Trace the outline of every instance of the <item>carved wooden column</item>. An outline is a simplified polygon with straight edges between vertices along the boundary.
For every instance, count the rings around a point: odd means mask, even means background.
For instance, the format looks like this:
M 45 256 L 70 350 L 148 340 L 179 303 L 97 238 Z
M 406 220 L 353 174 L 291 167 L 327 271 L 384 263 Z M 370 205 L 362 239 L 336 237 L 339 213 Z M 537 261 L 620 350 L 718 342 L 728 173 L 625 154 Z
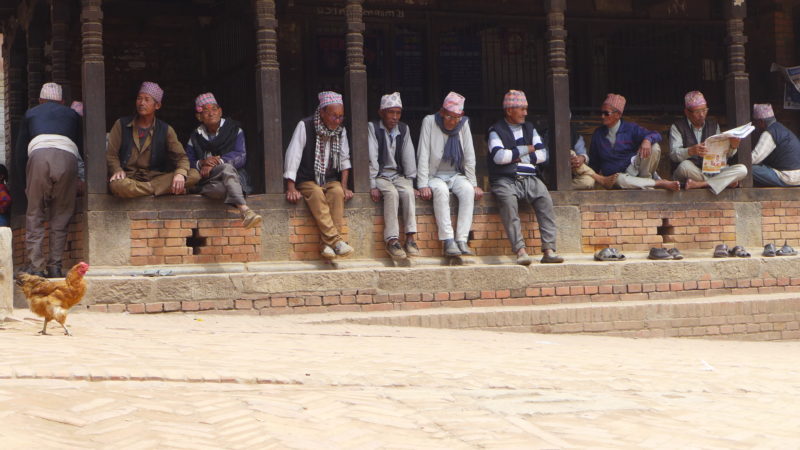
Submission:
M 726 103 L 728 126 L 730 128 L 750 122 L 750 92 L 749 79 L 745 64 L 745 44 L 747 40 L 743 33 L 744 27 L 744 19 L 746 15 L 746 0 L 725 0 L 725 7 L 724 12 L 727 25 L 727 33 L 726 42 L 728 46 L 728 56 L 729 64 L 726 79 Z M 748 169 L 748 175 L 742 182 L 744 187 L 752 187 L 752 167 L 751 139 L 747 138 L 741 142 L 738 152 L 738 162 L 745 165 Z
M 72 100 L 72 96 L 70 82 L 68 74 L 69 72 L 68 58 L 70 45 L 68 36 L 70 13 L 69 2 L 65 0 L 53 0 L 51 7 L 52 49 L 51 54 L 52 76 L 52 81 L 62 86 L 64 100 L 68 104 Z
M 32 107 L 38 104 L 39 94 L 44 81 L 44 45 L 43 30 L 33 23 L 31 23 L 27 41 L 27 93 L 28 107 Z
M 569 76 L 566 61 L 566 41 L 565 18 L 566 0 L 546 0 L 547 13 L 548 67 L 546 81 L 547 98 L 550 128 L 550 140 L 549 144 L 550 156 L 555 161 L 555 186 L 557 190 L 570 190 L 572 176 L 569 161 L 569 154 L 572 144 L 570 140 L 570 113 Z
M 105 104 L 105 81 L 103 47 L 103 25 L 102 0 L 81 0 L 82 76 L 82 90 L 84 106 L 84 152 L 87 163 L 87 182 L 88 194 L 107 194 L 105 154 L 106 117 Z
M 257 107 L 259 131 L 259 139 L 261 143 L 264 160 L 265 193 L 283 193 L 283 167 L 284 161 L 282 143 L 281 114 L 281 97 L 280 70 L 277 55 L 276 13 L 274 0 L 256 0 L 254 4 L 256 13 L 257 58 L 256 65 Z
M 363 0 L 347 0 L 345 11 L 347 23 L 346 46 L 345 92 L 347 107 L 346 113 L 349 118 L 349 141 L 351 152 L 351 160 L 353 167 L 353 177 L 355 191 L 364 193 L 370 191 L 367 125 L 367 75 L 364 60 L 364 45 L 363 34 L 365 27 L 363 20 Z

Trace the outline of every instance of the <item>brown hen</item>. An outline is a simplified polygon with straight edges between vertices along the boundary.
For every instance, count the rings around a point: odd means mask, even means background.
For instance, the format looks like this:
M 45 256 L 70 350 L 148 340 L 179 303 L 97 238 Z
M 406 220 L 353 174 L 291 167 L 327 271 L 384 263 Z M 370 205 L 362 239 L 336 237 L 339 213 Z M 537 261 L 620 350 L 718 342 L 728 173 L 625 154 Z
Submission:
M 16 284 L 20 286 L 30 306 L 30 310 L 37 315 L 44 318 L 44 326 L 40 333 L 46 335 L 47 322 L 54 320 L 61 324 L 64 329 L 66 335 L 72 335 L 64 324 L 69 309 L 80 302 L 86 290 L 86 282 L 84 277 L 90 266 L 84 262 L 80 262 L 70 269 L 64 280 L 51 281 L 42 277 L 25 273 L 18 273 L 15 278 Z

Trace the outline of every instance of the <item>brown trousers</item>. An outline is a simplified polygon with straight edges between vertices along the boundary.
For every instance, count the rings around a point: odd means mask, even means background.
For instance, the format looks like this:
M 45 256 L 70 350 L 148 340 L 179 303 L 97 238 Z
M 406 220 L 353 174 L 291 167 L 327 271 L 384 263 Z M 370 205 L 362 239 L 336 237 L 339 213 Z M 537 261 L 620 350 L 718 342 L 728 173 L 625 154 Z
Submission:
M 153 172 L 152 178 L 148 181 L 141 181 L 128 177 L 110 182 L 109 187 L 114 196 L 122 198 L 133 198 L 147 196 L 157 196 L 170 194 L 174 172 L 166 173 Z M 200 179 L 200 175 L 198 171 L 194 169 L 190 169 L 185 181 L 185 188 L 188 189 L 198 183 Z
M 320 230 L 323 243 L 329 246 L 333 246 L 338 242 L 342 240 L 339 230 L 343 227 L 344 201 L 344 191 L 339 181 L 331 181 L 322 186 L 313 181 L 307 181 L 301 183 L 296 186 L 297 190 L 302 194 L 308 207 Z
M 49 244 L 49 256 L 47 266 L 61 266 L 68 235 L 68 226 L 75 209 L 78 177 L 77 173 L 78 165 L 77 158 L 69 152 L 53 148 L 42 148 L 32 152 L 28 159 L 26 171 L 26 194 L 28 201 L 26 215 L 26 233 L 25 244 L 29 267 L 34 270 L 43 271 L 45 267 L 45 258 L 43 252 L 44 222 L 48 220 L 50 229 Z

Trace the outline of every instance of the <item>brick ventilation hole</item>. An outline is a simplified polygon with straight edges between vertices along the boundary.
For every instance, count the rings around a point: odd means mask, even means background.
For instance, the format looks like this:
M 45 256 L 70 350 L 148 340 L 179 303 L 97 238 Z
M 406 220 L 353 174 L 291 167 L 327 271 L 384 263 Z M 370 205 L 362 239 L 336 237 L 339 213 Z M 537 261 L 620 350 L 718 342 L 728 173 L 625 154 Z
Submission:
M 186 237 L 186 246 L 192 248 L 192 254 L 196 255 L 200 254 L 200 248 L 206 246 L 207 242 L 207 237 L 199 237 L 199 228 L 193 228 L 191 237 Z
M 662 236 L 662 242 L 667 243 L 671 243 L 675 242 L 673 236 L 674 232 L 674 228 L 669 222 L 668 218 L 662 218 L 662 225 L 657 228 L 657 234 Z

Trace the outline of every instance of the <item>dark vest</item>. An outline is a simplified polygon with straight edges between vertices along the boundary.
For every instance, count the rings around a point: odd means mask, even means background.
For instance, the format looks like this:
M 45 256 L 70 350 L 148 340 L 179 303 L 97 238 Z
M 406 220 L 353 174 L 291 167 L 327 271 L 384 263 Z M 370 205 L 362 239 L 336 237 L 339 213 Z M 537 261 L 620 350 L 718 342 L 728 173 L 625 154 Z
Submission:
M 399 122 L 398 125 L 399 135 L 398 135 L 395 147 L 396 151 L 394 157 L 397 167 L 397 172 L 401 174 L 405 175 L 402 159 L 402 151 L 408 132 L 408 127 L 404 122 Z M 379 173 L 384 167 L 387 149 L 385 136 L 386 134 L 384 129 L 380 127 L 380 121 L 374 121 L 373 126 L 378 144 L 378 155 Z
M 498 165 L 494 163 L 492 149 L 489 149 L 487 160 L 490 181 L 502 177 L 515 177 L 517 170 L 517 163 L 518 159 L 509 164 L 503 165 Z M 497 133 L 503 144 L 504 148 L 509 149 L 516 149 L 517 143 L 513 133 L 505 119 L 501 119 L 487 130 L 487 136 L 493 131 Z M 525 145 L 531 145 L 533 136 L 534 125 L 530 122 L 526 122 L 522 125 L 523 133 L 523 138 Z
M 762 164 L 782 171 L 800 169 L 800 141 L 797 136 L 784 126 L 777 121 L 767 127 L 766 131 L 770 133 L 776 145 L 775 149 L 768 157 L 763 160 Z
M 169 125 L 159 119 L 155 119 L 154 125 L 155 126 L 150 148 L 151 152 L 149 164 L 149 169 L 162 172 L 170 172 L 175 169 L 171 161 L 168 157 L 167 146 L 167 134 Z M 134 123 L 130 130 L 127 126 L 134 118 L 134 116 L 128 116 L 119 119 L 122 127 L 122 140 L 119 152 L 119 156 L 121 167 L 125 169 L 134 146 L 133 132 L 138 132 Z
M 313 116 L 302 119 L 306 130 L 306 143 L 302 153 L 300 164 L 296 176 L 295 183 L 299 184 L 306 181 L 312 181 L 316 182 L 314 166 L 315 166 L 316 138 L 317 139 Z M 337 179 L 341 179 L 340 171 L 337 175 Z
M 689 123 L 687 119 L 683 118 L 674 122 L 674 124 L 682 136 L 683 146 L 687 148 L 692 146 L 698 144 L 697 140 L 694 133 L 693 128 Z M 708 137 L 712 136 L 716 133 L 717 123 L 713 119 L 707 118 L 704 126 L 702 130 L 701 140 L 704 142 Z M 688 158 L 699 168 L 702 168 L 703 158 L 699 156 L 692 156 Z

